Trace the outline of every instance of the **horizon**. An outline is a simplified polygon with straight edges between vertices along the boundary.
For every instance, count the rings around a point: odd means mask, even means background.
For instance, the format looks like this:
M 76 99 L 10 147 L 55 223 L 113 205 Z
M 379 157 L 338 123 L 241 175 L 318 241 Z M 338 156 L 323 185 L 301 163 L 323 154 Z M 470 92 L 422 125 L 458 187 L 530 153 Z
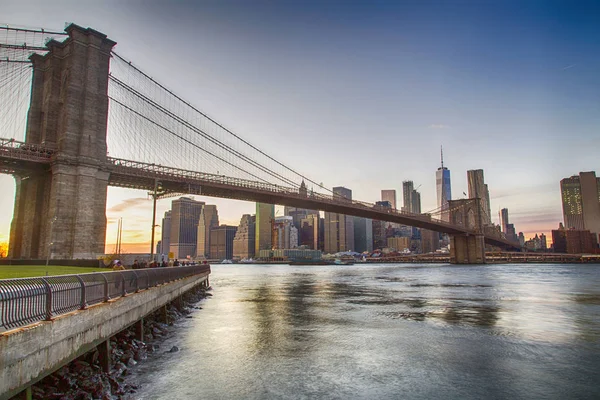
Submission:
M 592 16 L 595 3 L 526 2 L 528 8 L 511 1 L 499 4 L 384 3 L 358 4 L 306 2 L 301 5 L 284 1 L 277 4 L 233 2 L 169 5 L 108 2 L 112 7 L 64 2 L 25 2 L 43 12 L 27 13 L 22 4 L 3 4 L 4 17 L 14 24 L 55 28 L 67 20 L 98 30 L 117 42 L 116 50 L 150 75 L 264 151 L 285 158 L 286 163 L 328 187 L 343 186 L 353 190 L 353 198 L 374 203 L 379 200 L 381 189 L 394 189 L 401 194 L 402 180 L 412 180 L 420 188 L 423 211 L 436 208 L 435 173 L 439 165 L 439 145 L 444 146 L 444 164 L 451 172 L 453 198 L 467 190 L 466 170 L 483 169 L 490 192 L 492 211 L 508 208 L 510 222 L 528 238 L 543 232 L 551 243 L 551 232 L 563 220 L 559 181 L 583 171 L 599 171 L 595 149 L 600 148 L 598 105 L 600 101 L 600 55 L 594 50 L 600 31 Z M 106 250 L 114 246 L 117 218 L 124 217 L 124 246 L 149 249 L 152 201 L 141 191 L 108 187 Z M 199 196 L 191 197 L 218 206 L 220 222 L 237 226 L 242 214 L 254 214 L 254 203 Z M 0 179 L 8 194 L 0 201 L 7 212 L 0 220 L 0 240 L 8 237 L 14 202 L 14 178 L 4 174 Z M 171 199 L 158 201 L 156 217 L 159 223 Z M 156 63 L 156 48 L 164 61 Z M 497 212 L 493 211 L 492 221 L 497 223 Z

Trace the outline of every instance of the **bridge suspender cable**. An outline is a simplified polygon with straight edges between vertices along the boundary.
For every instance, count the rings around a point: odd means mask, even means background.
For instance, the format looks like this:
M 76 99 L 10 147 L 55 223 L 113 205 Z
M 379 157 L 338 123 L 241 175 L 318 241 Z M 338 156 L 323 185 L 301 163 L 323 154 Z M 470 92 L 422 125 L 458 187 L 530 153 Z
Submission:
M 125 59 L 113 51 L 112 54 L 120 60 L 126 63 L 130 67 L 161 88 L 181 102 L 213 123 L 217 126 L 254 150 L 263 155 L 272 161 L 305 180 L 317 186 L 322 188 L 331 193 L 331 190 L 310 179 L 284 164 L 275 159 L 231 131 L 195 107 L 155 80 L 136 67 L 129 61 Z
M 294 187 L 298 186 L 295 182 L 261 165 L 248 157 L 209 135 L 207 133 L 191 124 L 175 114 L 147 97 L 117 78 L 112 75 L 111 74 L 110 79 L 148 104 L 200 135 L 214 144 L 235 155 L 257 168 L 270 175 Z M 173 134 L 174 133 L 163 127 L 158 124 L 155 124 Z M 250 174 L 249 172 L 237 167 L 236 168 L 242 171 Z M 235 166 L 235 165 L 224 160 L 220 159 L 230 165 Z M 181 139 L 184 140 L 181 136 L 174 134 Z M 136 112 L 137 115 L 142 116 L 141 114 Z M 151 121 L 147 116 L 146 120 Z M 131 108 L 127 107 L 129 110 L 133 111 Z M 187 139 L 186 142 L 191 143 Z M 120 101 L 119 104 L 123 105 Z
M 109 96 L 109 99 L 114 102 L 142 118 L 158 127 L 163 130 L 175 136 L 196 148 L 210 155 L 227 164 L 232 166 L 237 169 L 248 174 L 257 179 L 265 183 L 269 183 L 269 182 L 237 166 L 218 156 L 206 151 L 206 150 L 194 143 L 163 126 L 134 110 L 130 107 L 115 99 Z

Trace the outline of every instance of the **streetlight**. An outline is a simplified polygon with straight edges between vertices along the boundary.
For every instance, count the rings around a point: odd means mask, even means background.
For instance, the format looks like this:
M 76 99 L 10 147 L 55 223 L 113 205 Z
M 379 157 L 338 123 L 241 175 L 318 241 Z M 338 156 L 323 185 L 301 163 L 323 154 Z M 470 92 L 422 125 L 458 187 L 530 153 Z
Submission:
M 150 260 L 154 262 L 154 242 L 155 238 L 156 218 L 156 207 L 157 199 L 159 195 L 158 191 L 160 187 L 160 182 L 155 178 L 154 187 L 154 191 L 148 194 L 153 197 L 153 205 L 152 222 L 151 239 Z
M 49 264 L 49 260 L 51 253 L 52 247 L 54 243 L 55 242 L 50 241 L 48 244 L 47 258 L 46 261 L 46 266 L 47 268 Z M 50 227 L 49 237 L 51 240 L 53 232 L 53 227 L 54 223 L 57 219 L 57 217 L 55 215 L 50 222 Z

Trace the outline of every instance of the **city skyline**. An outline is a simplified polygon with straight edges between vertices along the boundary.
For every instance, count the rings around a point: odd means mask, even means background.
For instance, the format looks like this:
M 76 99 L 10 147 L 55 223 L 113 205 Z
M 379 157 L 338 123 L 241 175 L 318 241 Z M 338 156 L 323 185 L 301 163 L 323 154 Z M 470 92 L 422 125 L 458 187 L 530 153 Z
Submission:
M 439 165 L 438 146 L 443 144 L 455 199 L 467 189 L 466 170 L 483 169 L 489 186 L 492 217 L 501 207 L 510 209 L 512 223 L 529 237 L 542 232 L 548 234 L 563 220 L 559 180 L 582 171 L 599 170 L 593 149 L 600 145 L 594 130 L 600 120 L 592 104 L 598 104 L 598 55 L 589 50 L 599 31 L 580 8 L 565 10 L 559 5 L 521 10 L 507 6 L 457 7 L 461 16 L 444 20 L 450 11 L 446 6 L 385 5 L 378 9 L 356 4 L 336 9 L 332 3 L 318 8 L 319 19 L 310 17 L 317 5 L 308 1 L 302 11 L 285 2 L 268 7 L 259 2 L 251 7 L 243 4 L 172 5 L 167 13 L 162 5 L 114 4 L 110 12 L 94 4 L 29 2 L 41 12 L 31 15 L 22 4 L 3 4 L 3 23 L 59 29 L 69 20 L 101 31 L 118 42 L 116 50 L 173 90 L 272 155 L 285 158 L 288 164 L 327 186 L 352 187 L 354 198 L 375 203 L 382 189 L 400 190 L 403 180 L 419 182 L 423 212 L 436 208 L 435 172 Z M 107 248 L 113 246 L 118 218 L 123 216 L 123 247 L 131 251 L 149 249 L 152 202 L 143 191 L 109 188 L 107 207 Z M 206 197 L 193 196 L 197 200 L 218 205 L 223 224 L 237 225 L 242 214 L 253 214 L 254 204 Z M 1 205 L 6 210 L 13 210 L 15 180 L 4 174 L 0 181 L 8 191 Z M 0 239 L 7 240 L 12 211 L 0 219 Z M 409 16 L 431 13 L 430 22 L 423 26 L 410 23 Z M 169 208 L 170 200 L 158 200 L 157 218 Z M 562 14 L 565 25 L 553 26 L 551 16 Z M 182 55 L 190 47 L 207 57 Z M 160 47 L 162 63 L 155 63 L 154 51 Z M 273 35 L 285 20 L 289 27 Z M 319 21 L 328 18 L 335 29 Z M 573 46 L 564 42 L 567 37 L 577 43 Z M 469 28 L 444 30 L 467 24 Z M 488 13 L 499 11 L 490 22 Z M 372 17 L 371 22 L 363 22 L 365 14 Z M 514 30 L 503 27 L 510 20 Z M 228 18 L 238 23 L 223 24 Z M 491 26 L 477 22 L 480 17 Z M 338 155 L 331 154 L 333 144 Z M 159 28 L 164 34 L 153 35 Z M 234 66 L 249 65 L 245 70 Z

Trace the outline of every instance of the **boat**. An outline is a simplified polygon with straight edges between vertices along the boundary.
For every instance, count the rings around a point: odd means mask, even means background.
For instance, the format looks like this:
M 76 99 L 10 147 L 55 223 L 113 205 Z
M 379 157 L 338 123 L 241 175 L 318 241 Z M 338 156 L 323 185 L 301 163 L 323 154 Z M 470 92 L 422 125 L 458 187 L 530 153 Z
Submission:
M 338 265 L 354 265 L 354 262 L 352 261 L 337 259 L 334 260 L 333 264 Z
M 225 259 L 221 261 L 221 264 L 233 264 L 232 260 Z

